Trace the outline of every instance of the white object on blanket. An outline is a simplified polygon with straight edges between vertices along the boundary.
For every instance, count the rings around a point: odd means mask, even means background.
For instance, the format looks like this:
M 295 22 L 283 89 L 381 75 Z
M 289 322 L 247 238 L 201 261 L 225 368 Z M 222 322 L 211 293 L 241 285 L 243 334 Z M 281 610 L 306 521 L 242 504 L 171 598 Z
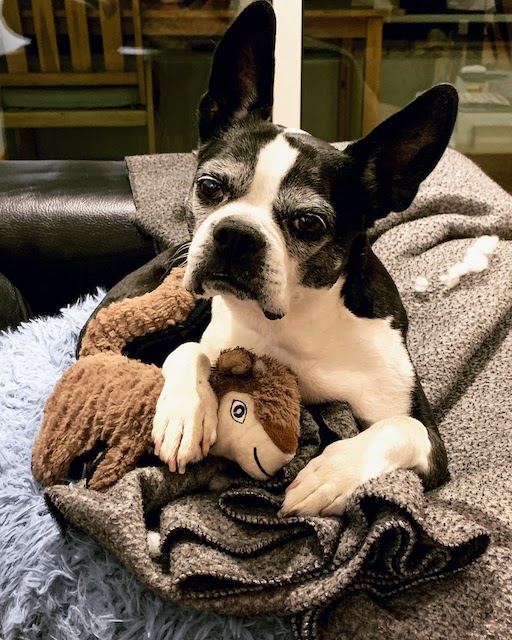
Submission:
M 425 277 L 424 276 L 420 276 L 416 278 L 416 279 L 413 286 L 414 290 L 415 291 L 419 293 L 425 293 L 428 289 L 429 284 L 429 280 Z
M 447 289 L 451 289 L 459 284 L 461 277 L 469 273 L 478 273 L 488 269 L 489 257 L 495 252 L 499 239 L 497 236 L 489 236 L 485 235 L 477 239 L 475 243 L 468 248 L 465 254 L 463 261 L 455 264 L 450 267 L 447 273 L 440 276 L 441 281 Z
M 462 277 L 469 273 L 478 273 L 487 269 L 489 264 L 489 258 L 496 250 L 499 240 L 498 236 L 492 236 L 484 235 L 477 239 L 475 243 L 470 246 L 465 253 L 463 261 L 456 263 L 449 268 L 447 272 L 442 274 L 439 279 L 446 289 L 451 289 L 458 285 Z M 424 293 L 428 290 L 429 282 L 425 276 L 418 276 L 413 284 L 413 289 L 418 293 Z
M 147 534 L 147 542 L 148 546 L 149 554 L 151 558 L 156 558 L 161 555 L 161 551 L 160 547 L 161 543 L 161 537 L 158 531 L 149 530 Z

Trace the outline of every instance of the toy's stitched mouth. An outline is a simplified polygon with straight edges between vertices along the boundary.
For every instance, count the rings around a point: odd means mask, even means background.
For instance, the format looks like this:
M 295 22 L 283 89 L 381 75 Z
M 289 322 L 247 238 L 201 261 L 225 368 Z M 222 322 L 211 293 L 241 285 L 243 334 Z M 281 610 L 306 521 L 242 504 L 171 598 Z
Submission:
M 253 455 L 254 453 L 254 458 L 258 467 L 268 478 L 272 478 L 272 476 L 265 471 L 260 462 L 257 453 L 257 449 L 258 448 L 254 447 L 254 450 Z

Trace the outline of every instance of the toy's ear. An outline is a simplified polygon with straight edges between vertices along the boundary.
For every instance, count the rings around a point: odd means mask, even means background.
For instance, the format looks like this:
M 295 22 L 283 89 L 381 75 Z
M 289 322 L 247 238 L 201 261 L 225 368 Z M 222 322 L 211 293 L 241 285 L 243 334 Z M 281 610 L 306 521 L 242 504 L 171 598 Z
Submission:
M 234 349 L 227 350 L 221 353 L 216 364 L 216 369 L 221 373 L 230 373 L 234 375 L 242 375 L 248 373 L 253 367 L 255 360 L 254 355 L 245 349 L 239 347 Z
M 365 137 L 349 146 L 346 150 L 347 155 L 351 156 L 360 170 L 362 184 L 370 200 L 374 214 L 366 222 L 367 226 L 371 226 L 375 219 L 386 215 L 391 211 L 403 211 L 412 203 L 420 184 L 435 167 L 448 144 L 457 115 L 458 101 L 457 91 L 449 84 L 435 86 L 424 93 L 403 109 L 383 122 Z
M 238 17 L 224 35 L 217 48 L 214 56 L 208 90 L 201 102 L 199 109 L 199 130 L 201 141 L 205 142 L 231 122 L 252 113 L 266 120 L 270 117 L 273 103 L 274 59 L 276 24 L 275 15 L 272 7 L 267 1 L 259 0 L 249 5 Z

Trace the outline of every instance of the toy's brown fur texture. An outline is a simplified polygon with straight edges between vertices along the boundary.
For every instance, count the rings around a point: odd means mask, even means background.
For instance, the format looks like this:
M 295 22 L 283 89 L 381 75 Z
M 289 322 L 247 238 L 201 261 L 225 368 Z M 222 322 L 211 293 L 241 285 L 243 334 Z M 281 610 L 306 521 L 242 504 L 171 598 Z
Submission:
M 185 267 L 176 267 L 155 290 L 133 299 L 129 298 L 113 303 L 99 311 L 96 317 L 90 321 L 82 341 L 80 357 L 101 352 L 115 352 L 120 353 L 127 343 L 138 337 L 152 333 L 175 325 L 184 322 L 195 306 L 196 302 L 194 296 L 185 290 L 182 285 Z
M 99 460 L 88 483 L 89 488 L 100 490 L 106 489 L 136 465 L 142 454 L 152 449 L 151 429 L 157 401 L 164 383 L 164 379 L 160 369 L 116 354 L 98 354 L 81 358 L 61 377 L 45 407 L 43 423 L 32 452 L 32 471 L 37 480 L 44 486 L 55 484 L 68 476 L 73 461 L 100 446 L 100 450 L 93 464 Z M 106 447 L 103 459 L 101 447 Z
M 142 454 L 154 450 L 151 434 L 156 405 L 164 383 L 163 374 L 158 367 L 130 359 L 120 353 L 128 342 L 141 336 L 185 321 L 195 305 L 195 299 L 182 288 L 184 268 L 175 268 L 157 289 L 138 298 L 126 299 L 103 308 L 89 324 L 83 339 L 79 360 L 63 375 L 53 391 L 45 407 L 42 425 L 32 451 L 32 473 L 43 486 L 55 484 L 69 476 L 72 463 L 78 458 L 88 464 L 88 488 L 103 491 L 136 466 Z M 296 378 L 289 370 L 267 357 L 257 358 L 243 348 L 223 352 L 212 371 L 210 382 L 219 399 L 230 390 L 251 393 L 262 426 L 279 449 L 285 453 L 293 453 L 297 450 L 300 415 L 300 399 Z

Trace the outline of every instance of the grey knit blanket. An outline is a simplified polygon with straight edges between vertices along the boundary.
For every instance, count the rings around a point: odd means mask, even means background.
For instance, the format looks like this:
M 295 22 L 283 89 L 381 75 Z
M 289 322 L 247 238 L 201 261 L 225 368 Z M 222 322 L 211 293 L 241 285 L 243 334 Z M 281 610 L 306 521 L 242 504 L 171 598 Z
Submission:
M 462 155 L 448 151 L 407 212 L 390 215 L 372 231 L 375 249 L 395 279 L 410 317 L 409 347 L 440 426 L 448 450 L 452 480 L 442 488 L 424 495 L 418 478 L 411 472 L 402 470 L 369 482 L 355 492 L 342 518 L 276 518 L 284 488 L 307 461 L 333 438 L 355 435 L 356 426 L 347 406 L 342 403 L 303 409 L 301 445 L 297 456 L 276 479 L 265 483 L 247 480 L 229 463 L 210 458 L 179 477 L 162 468 L 136 469 L 102 495 L 80 486 L 57 486 L 46 490 L 47 501 L 58 520 L 80 527 L 113 552 L 139 579 L 163 597 L 196 608 L 237 615 L 279 614 L 291 616 L 295 637 L 304 639 L 395 638 L 507 638 L 511 628 L 511 465 L 512 449 L 509 427 L 512 405 L 512 337 L 509 333 L 512 295 L 512 199 Z M 155 159 L 132 158 L 128 162 L 139 224 L 147 229 L 158 225 L 161 239 L 174 241 L 187 232 L 171 215 L 181 207 L 179 197 L 151 218 L 151 200 L 142 195 L 164 181 L 190 184 L 192 169 L 169 155 Z M 456 288 L 446 291 L 438 277 L 461 258 L 476 236 L 493 233 L 501 238 L 486 272 L 465 276 Z M 146 534 L 153 529 L 161 533 L 162 555 L 150 557 Z M 426 293 L 416 293 L 411 283 L 421 274 L 431 281 Z

